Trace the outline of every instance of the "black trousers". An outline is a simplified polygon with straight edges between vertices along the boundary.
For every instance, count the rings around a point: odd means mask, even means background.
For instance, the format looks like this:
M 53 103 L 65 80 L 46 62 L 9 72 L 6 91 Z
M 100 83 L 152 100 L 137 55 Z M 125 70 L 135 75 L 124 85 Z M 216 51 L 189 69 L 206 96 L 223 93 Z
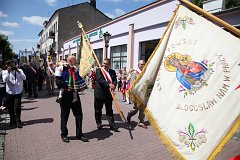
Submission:
M 36 81 L 28 81 L 28 92 L 29 96 L 32 96 L 32 94 L 35 96 L 37 96 L 37 92 L 36 89 L 37 85 Z
M 22 93 L 20 94 L 12 95 L 7 93 L 7 107 L 9 112 L 10 118 L 10 123 L 16 123 L 16 121 L 19 122 L 21 122 L 21 103 Z
M 112 104 L 112 100 L 110 99 L 100 99 L 95 97 L 94 100 L 95 117 L 95 119 L 97 124 L 101 124 L 102 122 L 101 123 L 102 112 L 103 104 L 105 104 L 106 114 L 107 117 L 109 122 L 109 125 L 112 126 L 114 125 L 114 120 L 113 113 Z
M 0 106 L 2 106 L 6 107 L 6 87 L 0 87 Z
M 73 113 L 73 114 L 75 118 L 76 130 L 76 135 L 77 137 L 81 137 L 83 135 L 82 130 L 82 123 L 83 115 L 82 113 L 81 102 L 78 94 L 78 101 L 77 101 L 73 103 L 73 92 L 64 92 L 62 98 L 62 99 L 60 103 L 61 113 L 61 136 L 67 136 L 68 134 L 67 124 L 71 108 Z

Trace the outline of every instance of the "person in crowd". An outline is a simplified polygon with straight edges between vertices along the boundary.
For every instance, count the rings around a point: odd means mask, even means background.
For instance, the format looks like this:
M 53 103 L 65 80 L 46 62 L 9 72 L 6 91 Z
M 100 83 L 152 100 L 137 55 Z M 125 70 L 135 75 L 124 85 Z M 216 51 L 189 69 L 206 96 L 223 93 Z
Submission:
M 139 112 L 139 113 L 138 120 L 139 118 L 138 126 L 145 128 L 146 128 L 148 127 L 144 124 L 144 120 L 145 116 L 142 110 L 140 110 L 134 103 L 133 108 L 133 109 L 129 111 L 127 116 L 127 120 L 130 124 L 131 118 L 133 116 Z M 130 85 L 131 85 L 141 72 L 145 64 L 145 61 L 144 60 L 140 60 L 138 63 L 138 69 L 135 71 L 133 71 L 130 81 Z
M 129 71 L 127 78 L 127 82 L 126 91 L 126 104 L 130 104 L 133 102 L 131 102 L 128 90 L 129 90 L 131 85 L 130 86 L 130 82 L 132 75 L 132 74 L 134 70 L 131 68 Z
M 33 94 L 35 99 L 36 98 L 38 97 L 37 92 L 37 78 L 38 76 L 37 69 L 34 65 L 34 62 L 30 62 L 29 66 L 26 69 L 26 73 L 28 85 L 28 96 L 31 97 L 32 97 Z
M 39 67 L 37 73 L 38 71 L 38 82 L 37 80 L 38 84 L 38 91 L 42 91 L 42 88 L 45 77 L 44 74 L 45 76 L 44 71 L 45 73 L 44 68 L 44 66 L 42 65 L 40 66 Z
M 48 66 L 46 72 L 46 78 L 47 90 L 49 94 L 50 95 L 54 95 L 54 84 L 55 78 L 54 74 L 55 70 L 54 66 L 52 62 L 48 62 Z
M 122 70 L 120 70 L 122 69 L 118 70 L 117 77 L 117 83 L 118 91 L 121 91 L 122 85 Z
M 55 73 L 55 77 L 57 82 L 57 79 L 61 78 L 63 70 L 63 69 L 67 69 L 68 65 L 66 61 L 62 60 L 56 64 Z M 56 102 L 59 103 L 60 103 L 61 99 L 62 99 L 62 95 L 64 91 L 64 88 L 59 88 L 59 92 Z M 74 99 L 76 100 L 77 98 L 76 93 Z M 66 81 L 65 79 L 64 82 Z
M 7 69 L 7 67 L 5 63 L 2 63 L 0 66 L 0 111 L 4 111 L 6 108 L 6 83 L 4 82 L 3 81 L 2 75 L 3 71 Z
M 126 68 L 127 67 L 123 67 L 122 74 L 123 76 L 127 76 L 128 74 Z
M 105 104 L 106 112 L 107 117 L 109 122 L 110 130 L 112 130 L 116 132 L 118 132 L 118 128 L 115 123 L 114 120 L 112 105 L 112 101 L 113 99 L 111 95 L 110 90 L 115 90 L 117 84 L 116 73 L 114 70 L 110 69 L 110 59 L 106 58 L 105 60 L 104 58 L 102 70 L 101 72 L 101 68 L 98 68 L 96 71 L 96 86 L 94 90 L 94 100 L 95 118 L 97 126 L 97 127 L 100 131 L 102 128 L 102 120 L 101 122 L 103 104 Z
M 27 79 L 23 71 L 20 69 L 16 67 L 16 61 L 12 60 L 11 60 L 7 62 L 7 70 L 4 70 L 2 76 L 3 76 L 3 80 L 6 84 L 7 100 L 7 107 L 9 112 L 10 118 L 10 123 L 9 125 L 14 127 L 22 128 L 21 115 L 21 102 L 23 86 L 23 80 Z
M 126 102 L 126 89 L 128 81 L 127 83 L 127 77 L 125 76 L 123 76 L 122 83 L 121 91 L 122 93 L 122 99 L 123 97 L 122 102 Z
M 92 90 L 93 92 L 96 85 L 96 72 L 95 68 L 92 68 L 90 72 L 90 78 L 92 86 Z
M 19 68 L 23 70 L 24 74 L 27 75 L 27 70 L 28 64 L 25 62 L 23 62 L 22 66 L 21 64 Z M 28 93 L 28 84 L 27 79 L 23 81 L 24 92 L 27 93 Z
M 78 70 L 74 66 L 76 63 L 76 57 L 74 56 L 68 56 L 67 61 L 69 63 L 68 67 L 65 67 L 62 72 L 61 77 L 56 79 L 56 83 L 59 88 L 64 88 L 64 91 L 62 95 L 62 99 L 60 100 L 61 116 L 61 137 L 62 141 L 67 143 L 71 141 L 69 140 L 68 136 L 67 138 L 68 134 L 67 124 L 70 112 L 70 109 L 72 109 L 73 114 L 75 118 L 76 128 L 76 138 L 84 142 L 88 142 L 89 140 L 83 135 L 82 130 L 82 122 L 83 116 L 80 98 L 78 92 L 83 90 L 87 88 L 87 86 L 84 79 L 78 74 Z M 76 76 L 74 77 L 78 80 L 77 81 L 73 80 L 73 79 L 69 81 L 65 81 L 67 76 Z M 77 90 L 76 95 L 77 93 L 77 101 L 74 101 L 74 94 L 75 90 Z

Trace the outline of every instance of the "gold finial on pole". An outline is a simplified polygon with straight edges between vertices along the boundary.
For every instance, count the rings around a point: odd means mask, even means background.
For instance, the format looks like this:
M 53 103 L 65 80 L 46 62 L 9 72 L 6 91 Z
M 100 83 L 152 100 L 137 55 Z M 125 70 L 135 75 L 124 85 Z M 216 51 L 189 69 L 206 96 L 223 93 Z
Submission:
M 78 27 L 82 29 L 83 27 L 82 23 L 78 21 L 77 20 L 78 26 Z

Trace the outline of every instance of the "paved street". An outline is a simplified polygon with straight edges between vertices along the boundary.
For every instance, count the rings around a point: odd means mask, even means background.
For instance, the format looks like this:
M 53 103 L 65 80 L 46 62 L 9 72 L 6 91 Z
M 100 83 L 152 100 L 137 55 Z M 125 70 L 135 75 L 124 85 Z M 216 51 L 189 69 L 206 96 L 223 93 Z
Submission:
M 83 130 L 85 136 L 89 138 L 90 142 L 86 143 L 75 139 L 75 124 L 73 114 L 70 115 L 68 124 L 69 134 L 71 142 L 69 143 L 63 143 L 60 137 L 60 111 L 59 104 L 55 102 L 57 93 L 56 90 L 55 96 L 49 97 L 46 92 L 39 93 L 39 99 L 29 99 L 24 97 L 22 101 L 22 113 L 23 129 L 11 129 L 6 124 L 6 133 L 0 133 L 1 135 L 0 140 L 5 134 L 4 153 L 4 160 L 74 160 L 78 159 L 85 160 L 128 160 L 132 159 L 139 160 L 171 160 L 172 157 L 167 150 L 158 139 L 150 126 L 146 130 L 137 126 L 137 116 L 133 117 L 133 121 L 131 124 L 133 128 L 131 132 L 134 140 L 131 140 L 129 132 L 125 123 L 122 122 L 114 107 L 115 119 L 117 120 L 117 124 L 120 128 L 118 133 L 109 130 L 109 126 L 104 126 L 103 130 L 98 131 L 94 120 L 93 99 L 93 93 L 89 91 L 85 91 L 81 96 L 83 112 Z M 230 140 L 224 147 L 221 153 L 217 156 L 216 160 L 226 160 L 240 153 L 240 141 L 236 140 Z M 126 116 L 127 111 L 131 108 L 131 105 L 127 105 L 121 102 L 121 96 L 119 92 L 117 92 L 116 97 L 123 112 Z M 4 128 L 5 120 L 0 123 L 2 129 Z M 103 124 L 108 124 L 105 115 L 104 117 Z M 6 123 L 9 123 L 9 117 L 7 117 Z

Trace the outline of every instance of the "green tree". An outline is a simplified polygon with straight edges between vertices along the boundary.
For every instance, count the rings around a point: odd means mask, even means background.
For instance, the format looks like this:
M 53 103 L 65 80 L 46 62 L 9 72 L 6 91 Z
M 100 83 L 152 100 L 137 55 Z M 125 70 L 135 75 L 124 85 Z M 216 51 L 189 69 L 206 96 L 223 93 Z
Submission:
M 190 2 L 201 8 L 203 8 L 203 1 L 205 0 L 190 0 Z
M 15 55 L 12 49 L 12 46 L 8 39 L 8 37 L 2 34 L 0 34 L 0 49 L 3 54 L 2 56 L 3 60 L 4 61 L 8 60 L 12 58 L 16 58 L 16 53 Z
M 225 8 L 227 9 L 235 7 L 240 6 L 240 0 L 226 0 L 226 4 Z
M 240 6 L 240 0 L 226 0 L 226 1 L 225 5 L 226 3 L 225 8 L 227 9 L 235 7 Z M 203 8 L 203 1 L 205 0 L 190 0 L 190 2 L 201 8 Z

